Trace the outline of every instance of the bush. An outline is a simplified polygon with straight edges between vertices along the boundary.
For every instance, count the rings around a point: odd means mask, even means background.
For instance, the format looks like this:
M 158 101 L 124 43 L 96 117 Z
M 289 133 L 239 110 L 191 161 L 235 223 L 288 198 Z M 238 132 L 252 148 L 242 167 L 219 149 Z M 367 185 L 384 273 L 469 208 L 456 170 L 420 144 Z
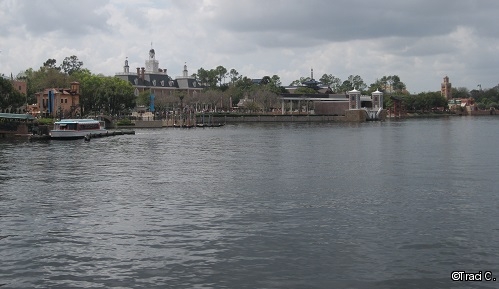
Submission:
M 120 126 L 125 126 L 134 125 L 130 119 L 126 118 L 124 119 L 122 119 L 117 122 L 117 125 Z
M 39 118 L 41 119 L 37 119 L 36 122 L 40 125 L 53 125 L 54 121 L 54 119 L 50 118 Z

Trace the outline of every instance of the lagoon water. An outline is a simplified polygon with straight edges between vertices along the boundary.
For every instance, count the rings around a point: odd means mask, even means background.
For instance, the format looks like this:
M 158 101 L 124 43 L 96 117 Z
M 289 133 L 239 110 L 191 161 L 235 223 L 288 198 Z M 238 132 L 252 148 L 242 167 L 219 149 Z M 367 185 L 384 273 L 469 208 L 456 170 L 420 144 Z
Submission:
M 7 288 L 499 288 L 499 117 L 452 117 L 446 118 L 343 124 L 241 124 L 209 129 L 136 129 L 137 134 L 90 140 L 34 142 L 0 141 L 0 288 Z M 491 271 L 497 282 L 453 282 L 450 275 L 452 271 L 481 272 Z

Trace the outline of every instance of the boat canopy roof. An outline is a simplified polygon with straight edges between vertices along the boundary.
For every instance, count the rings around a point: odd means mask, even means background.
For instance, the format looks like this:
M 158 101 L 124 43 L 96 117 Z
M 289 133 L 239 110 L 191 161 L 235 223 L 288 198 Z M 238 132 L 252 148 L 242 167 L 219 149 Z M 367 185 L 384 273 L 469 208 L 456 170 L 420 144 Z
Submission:
M 55 122 L 57 124 L 77 123 L 96 123 L 100 122 L 98 120 L 90 119 L 65 119 Z
M 28 120 L 34 120 L 35 118 L 30 114 L 22 114 L 4 113 L 0 113 L 0 118 L 5 119 L 11 119 Z

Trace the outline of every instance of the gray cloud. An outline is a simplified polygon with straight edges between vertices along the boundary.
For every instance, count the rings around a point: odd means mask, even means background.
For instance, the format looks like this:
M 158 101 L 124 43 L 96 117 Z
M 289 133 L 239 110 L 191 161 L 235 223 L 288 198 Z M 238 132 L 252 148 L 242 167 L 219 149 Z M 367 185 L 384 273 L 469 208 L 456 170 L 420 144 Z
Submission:
M 455 1 L 451 2 L 423 0 L 395 1 L 372 1 L 354 0 L 329 1 L 311 0 L 306 2 L 300 1 L 289 1 L 268 0 L 264 1 L 220 1 L 211 19 L 218 28 L 238 33 L 252 32 L 256 35 L 262 32 L 279 35 L 283 33 L 294 34 L 297 41 L 315 39 L 320 41 L 335 42 L 342 42 L 351 40 L 384 38 L 389 37 L 423 37 L 444 35 L 450 33 L 459 26 L 469 26 L 486 35 L 497 29 L 497 21 L 491 22 L 489 17 L 493 16 L 490 10 L 496 11 L 499 7 L 499 2 L 493 1 Z M 484 19 L 476 17 L 477 13 L 487 15 Z M 275 42 L 279 43 L 280 39 L 276 35 Z M 283 41 L 283 46 L 289 45 L 287 41 Z M 269 42 L 261 40 L 261 45 Z
M 283 85 L 309 74 L 312 66 L 317 78 L 326 73 L 345 79 L 350 75 L 360 75 L 368 84 L 381 76 L 398 74 L 412 92 L 438 90 L 443 76 L 448 75 L 455 86 L 475 87 L 478 81 L 485 87 L 497 85 L 496 68 L 499 64 L 499 40 L 497 34 L 499 23 L 495 18 L 499 13 L 499 1 L 483 0 L 432 1 L 426 0 L 348 0 L 323 1 L 311 0 L 306 2 L 295 0 L 193 0 L 189 1 L 175 0 L 106 0 L 71 1 L 61 0 L 5 0 L 0 2 L 0 73 L 11 74 L 31 67 L 36 68 L 49 58 L 56 58 L 59 64 L 66 56 L 77 55 L 92 72 L 111 75 L 122 69 L 124 58 L 129 57 L 131 67 L 143 66 L 152 41 L 161 67 L 166 68 L 173 76 L 181 73 L 184 62 L 188 62 L 190 74 L 201 67 L 208 69 L 221 65 L 238 70 L 242 74 L 254 78 L 275 74 L 281 76 Z
M 25 27 L 27 34 L 34 36 L 41 36 L 53 32 L 60 33 L 66 36 L 78 37 L 99 31 L 108 31 L 109 28 L 106 22 L 108 16 L 104 13 L 99 13 L 96 8 L 106 5 L 108 1 L 104 0 L 72 1 L 50 1 L 35 0 L 31 1 L 20 1 L 16 8 L 15 15 L 12 20 Z

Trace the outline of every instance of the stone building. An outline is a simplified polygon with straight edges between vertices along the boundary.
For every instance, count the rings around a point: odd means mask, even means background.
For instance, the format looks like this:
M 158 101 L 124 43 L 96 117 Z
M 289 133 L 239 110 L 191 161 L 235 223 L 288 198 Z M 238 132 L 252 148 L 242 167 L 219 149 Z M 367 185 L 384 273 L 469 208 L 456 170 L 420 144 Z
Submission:
M 449 77 L 447 76 L 445 76 L 443 80 L 443 83 L 441 83 L 441 94 L 446 100 L 450 100 L 452 97 L 452 86 L 450 82 L 449 81 Z
M 67 118 L 78 117 L 80 116 L 80 86 L 79 82 L 72 82 L 70 88 L 49 88 L 35 94 L 37 103 L 36 110 L 29 112 L 34 115 L 39 115 L 47 117 Z

